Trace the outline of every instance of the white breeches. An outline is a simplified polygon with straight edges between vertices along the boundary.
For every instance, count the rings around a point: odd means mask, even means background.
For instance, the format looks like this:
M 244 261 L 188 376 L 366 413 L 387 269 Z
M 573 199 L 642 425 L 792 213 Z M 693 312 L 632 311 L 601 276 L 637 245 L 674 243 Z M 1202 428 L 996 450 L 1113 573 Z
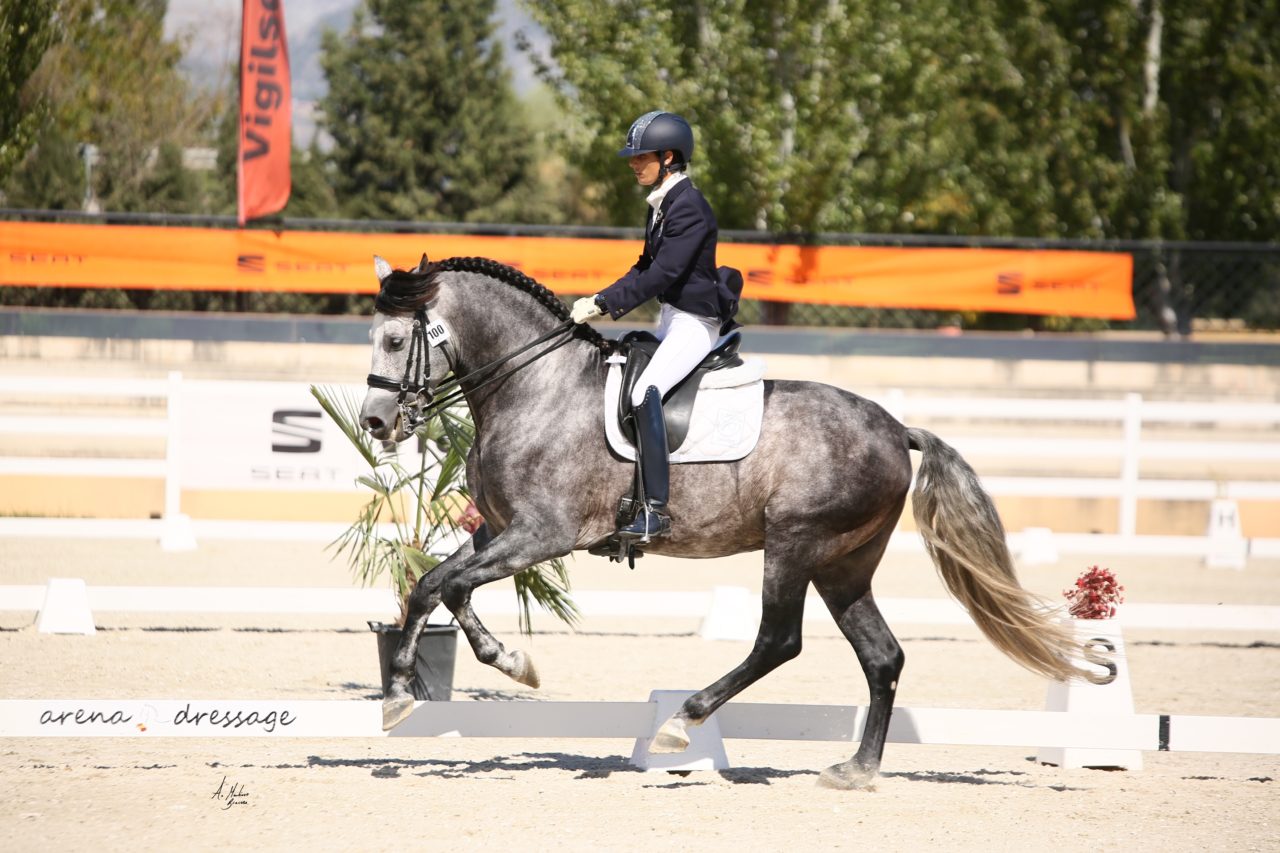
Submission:
M 632 406 L 641 404 L 648 388 L 655 385 L 663 396 L 690 373 L 715 346 L 719 339 L 720 320 L 678 310 L 669 304 L 663 304 L 655 334 L 661 342 L 652 359 L 635 384 L 631 397 Z

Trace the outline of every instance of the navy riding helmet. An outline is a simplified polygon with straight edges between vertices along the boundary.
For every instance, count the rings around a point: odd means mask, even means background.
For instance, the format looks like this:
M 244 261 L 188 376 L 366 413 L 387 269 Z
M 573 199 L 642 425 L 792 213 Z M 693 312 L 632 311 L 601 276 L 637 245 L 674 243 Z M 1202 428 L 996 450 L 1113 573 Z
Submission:
M 634 121 L 628 132 L 625 146 L 617 152 L 619 156 L 628 157 L 638 154 L 671 150 L 678 153 L 681 163 L 686 164 L 691 161 L 694 149 L 694 139 L 692 129 L 686 120 L 678 115 L 660 110 L 647 113 Z

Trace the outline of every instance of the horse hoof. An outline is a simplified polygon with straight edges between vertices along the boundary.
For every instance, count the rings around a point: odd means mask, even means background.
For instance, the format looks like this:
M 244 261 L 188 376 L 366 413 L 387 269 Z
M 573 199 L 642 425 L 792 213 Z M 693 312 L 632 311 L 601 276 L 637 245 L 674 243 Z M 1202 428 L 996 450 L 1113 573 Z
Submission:
M 851 762 L 831 766 L 822 771 L 818 779 L 818 786 L 841 790 L 859 790 L 872 791 L 876 789 L 875 784 L 878 774 L 877 770 L 860 766 Z
M 520 650 L 516 650 L 511 653 L 511 667 L 507 674 L 517 682 L 535 689 L 540 688 L 540 676 L 529 655 Z
M 391 697 L 384 699 L 382 708 L 383 714 L 382 730 L 388 731 L 395 727 L 411 714 L 414 708 L 414 701 L 412 697 L 406 696 L 402 697 Z
M 686 750 L 691 743 L 682 721 L 671 718 L 662 725 L 652 740 L 649 749 L 650 753 L 663 754 L 679 753 Z

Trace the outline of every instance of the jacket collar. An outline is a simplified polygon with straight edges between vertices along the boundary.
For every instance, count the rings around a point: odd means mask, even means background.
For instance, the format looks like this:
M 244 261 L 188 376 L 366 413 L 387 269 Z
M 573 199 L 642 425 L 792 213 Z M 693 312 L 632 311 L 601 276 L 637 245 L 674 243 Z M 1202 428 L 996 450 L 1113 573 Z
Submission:
M 665 199 L 670 195 L 672 199 L 680 193 L 672 191 L 677 189 L 684 190 L 683 185 L 688 183 L 688 177 L 682 172 L 676 172 L 660 186 L 651 191 L 645 199 L 653 210 L 660 210 Z

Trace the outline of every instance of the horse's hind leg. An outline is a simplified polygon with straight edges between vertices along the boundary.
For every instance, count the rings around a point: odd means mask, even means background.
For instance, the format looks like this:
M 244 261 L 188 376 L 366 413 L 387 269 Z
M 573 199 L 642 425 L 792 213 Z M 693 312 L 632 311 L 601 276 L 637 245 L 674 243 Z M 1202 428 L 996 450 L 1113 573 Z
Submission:
M 814 579 L 814 584 L 841 630 L 853 646 L 868 682 L 870 701 L 862 738 L 856 754 L 849 760 L 823 770 L 819 784 L 842 789 L 865 788 L 873 784 L 880 766 L 899 678 L 905 659 L 902 649 L 883 618 L 870 591 L 870 578 L 883 553 L 885 540 L 867 544 Z
M 650 747 L 654 753 L 680 752 L 689 745 L 688 725 L 700 725 L 718 708 L 757 680 L 800 653 L 802 642 L 802 621 L 808 580 L 794 569 L 799 563 L 793 562 L 766 547 L 766 566 L 762 598 L 762 619 L 754 645 L 744 662 L 716 682 L 688 698 L 677 712 L 661 726 Z

